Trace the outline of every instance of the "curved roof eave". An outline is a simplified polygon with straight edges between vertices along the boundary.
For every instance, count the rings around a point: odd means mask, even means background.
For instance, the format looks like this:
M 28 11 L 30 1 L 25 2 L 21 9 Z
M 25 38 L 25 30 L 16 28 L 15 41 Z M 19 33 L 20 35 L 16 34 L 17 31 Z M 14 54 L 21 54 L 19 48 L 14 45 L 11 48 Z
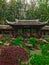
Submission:
M 39 20 L 18 20 L 15 22 L 10 22 L 7 20 L 6 19 L 7 24 L 12 25 L 45 25 L 49 22 L 48 21 L 44 22 L 39 22 Z

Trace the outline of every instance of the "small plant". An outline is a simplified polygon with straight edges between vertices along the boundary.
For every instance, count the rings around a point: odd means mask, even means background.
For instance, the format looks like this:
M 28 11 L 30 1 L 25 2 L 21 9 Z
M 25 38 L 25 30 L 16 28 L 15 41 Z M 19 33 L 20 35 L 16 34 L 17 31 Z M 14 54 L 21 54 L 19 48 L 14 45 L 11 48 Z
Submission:
M 24 62 L 27 61 L 29 57 L 27 51 L 23 48 L 18 46 L 6 46 L 1 50 L 0 61 L 1 64 L 0 65 L 21 65 L 21 62 Z M 2 64 L 3 63 L 3 64 Z

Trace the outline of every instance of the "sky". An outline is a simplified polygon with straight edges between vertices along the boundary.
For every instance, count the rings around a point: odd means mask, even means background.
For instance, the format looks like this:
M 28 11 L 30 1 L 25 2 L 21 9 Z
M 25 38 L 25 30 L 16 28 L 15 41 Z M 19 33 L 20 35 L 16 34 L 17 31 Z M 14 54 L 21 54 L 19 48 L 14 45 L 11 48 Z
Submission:
M 32 0 L 33 1 L 37 2 L 36 3 L 36 7 L 38 7 L 38 3 L 37 0 Z M 31 0 L 30 0 L 26 0 L 29 4 Z M 7 0 L 8 3 L 10 0 Z
M 6 1 L 9 2 L 9 0 Z
M 30 3 L 30 0 L 27 0 L 28 3 Z M 8 3 L 10 0 L 7 0 Z M 33 0 L 36 1 L 38 0 Z

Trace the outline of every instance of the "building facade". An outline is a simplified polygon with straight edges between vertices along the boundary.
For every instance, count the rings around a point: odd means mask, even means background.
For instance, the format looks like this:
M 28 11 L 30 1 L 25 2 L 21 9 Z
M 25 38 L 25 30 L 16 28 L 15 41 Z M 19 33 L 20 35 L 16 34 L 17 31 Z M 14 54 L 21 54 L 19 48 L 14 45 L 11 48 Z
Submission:
M 15 22 L 11 22 L 7 21 L 7 25 L 0 25 L 0 34 L 3 34 L 5 36 L 15 37 L 19 35 L 23 35 L 21 36 L 26 35 L 26 36 L 29 35 L 33 35 L 31 36 L 35 35 L 33 36 L 41 35 L 42 37 L 47 36 L 49 35 L 49 26 L 45 26 L 47 25 L 47 22 L 39 22 L 39 20 L 18 20 Z

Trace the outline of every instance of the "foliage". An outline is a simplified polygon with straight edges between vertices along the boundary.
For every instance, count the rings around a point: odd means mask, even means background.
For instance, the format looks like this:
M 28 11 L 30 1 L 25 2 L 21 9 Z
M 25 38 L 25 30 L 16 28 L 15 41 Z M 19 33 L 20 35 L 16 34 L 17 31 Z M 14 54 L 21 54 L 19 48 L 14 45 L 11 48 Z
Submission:
M 7 3 L 6 0 L 0 0 L 0 21 L 4 20 L 3 21 L 2 25 L 3 24 L 4 24 L 6 19 L 8 19 L 10 21 L 15 21 L 15 18 L 19 19 L 39 19 L 41 21 L 47 21 L 49 18 L 49 3 L 48 5 L 49 1 L 49 0 L 37 0 L 37 2 L 37 3 L 35 1 L 32 2 L 31 0 L 30 4 L 26 3 L 26 5 L 24 0 L 23 1 L 19 0 L 15 1 L 17 0 L 9 0 L 11 1 Z M 36 5 L 38 2 L 38 6 L 36 6 Z M 24 18 L 24 17 L 25 17 L 26 18 Z
M 40 44 L 40 46 L 44 45 L 43 41 L 39 39 L 38 38 L 37 44 Z
M 6 18 L 7 19 L 10 21 L 15 21 L 15 18 L 19 18 L 17 19 L 21 18 L 21 12 L 18 10 L 21 9 L 23 5 L 22 2 L 22 1 L 10 0 L 11 1 L 7 3 L 6 0 L 0 0 L 0 20 L 3 20 L 5 23 Z M 22 15 L 22 17 L 23 17 L 23 16 Z M 3 22 L 3 24 L 4 24 L 4 23 Z
M 49 44 L 45 44 L 47 45 L 42 45 L 41 48 L 42 54 L 48 56 L 49 56 Z
M 28 60 L 29 57 L 27 52 L 24 48 L 17 46 L 6 46 L 1 50 L 0 61 L 1 65 L 12 65 L 16 64 L 14 65 L 19 65 L 20 62 L 24 62 Z M 2 64 L 2 63 L 3 63 L 4 64 Z M 20 63 L 20 65 L 21 65 L 21 64 Z
M 45 37 L 44 39 L 49 42 L 49 38 Z
M 11 0 L 10 1 L 8 5 L 7 18 L 9 21 L 15 21 L 15 18 L 18 18 L 19 20 L 20 16 L 19 10 L 22 6 L 22 2 L 21 1 Z
M 44 45 L 43 42 L 39 40 L 38 38 L 35 38 L 35 37 L 34 38 L 31 37 L 31 38 L 29 38 L 29 44 L 32 44 L 33 45 L 33 42 L 35 45 L 34 47 L 36 47 L 36 44 L 39 43 L 41 46 L 40 46 L 41 54 L 39 55 L 38 54 L 33 54 L 33 53 L 32 54 L 30 49 L 25 47 L 25 49 L 24 50 L 27 52 L 27 54 L 25 54 L 25 52 L 23 52 L 23 50 L 22 51 L 23 47 L 26 45 L 23 45 L 24 42 L 24 38 L 22 36 L 19 36 L 10 44 L 12 46 L 6 46 L 1 50 L 1 55 L 0 55 L 1 57 L 0 57 L 0 62 L 5 63 L 6 65 L 14 65 L 14 64 L 18 63 L 19 65 L 21 65 L 21 64 L 19 64 L 19 60 L 21 62 L 22 60 L 21 58 L 25 58 L 25 60 L 28 60 L 27 64 L 26 63 L 22 63 L 22 65 L 30 65 L 31 64 L 31 65 L 49 65 L 49 44 L 46 44 Z M 30 59 L 28 60 L 28 54 Z M 8 37 L 7 40 L 9 40 Z M 1 64 L 1 65 L 4 65 L 4 64 Z M 22 46 L 21 48 L 20 46 Z M 27 50 L 25 50 L 26 48 Z M 25 55 L 23 55 L 24 53 Z M 3 56 L 6 55 L 6 56 Z M 16 41 L 14 42 L 14 41 Z M 26 55 L 26 57 L 25 56 Z M 16 57 L 16 56 L 18 56 Z M 14 59 L 16 59 L 14 60 Z M 23 55 L 23 56 L 22 55 Z M 12 58 L 13 58 L 13 59 Z M 27 58 L 27 59 L 26 58 Z M 11 60 L 12 59 L 12 60 Z M 18 60 L 17 60 L 18 59 Z M 16 60 L 16 61 L 15 60 Z M 6 63 L 7 63 L 7 64 Z
M 35 5 L 33 1 L 33 6 L 31 2 L 31 7 L 30 5 L 31 9 L 29 8 L 26 12 L 26 18 L 29 19 L 39 19 L 41 21 L 47 21 L 49 18 L 49 7 L 48 2 L 49 0 L 37 0 L 38 6 L 36 6 L 36 3 Z
M 34 13 L 35 3 L 33 2 L 31 2 L 31 4 L 27 11 L 26 12 L 26 19 L 34 19 L 35 17 L 34 18 Z
M 0 0 L 0 23 L 4 24 L 5 23 L 6 15 L 7 5 L 6 0 Z
M 41 45 L 41 54 L 40 55 L 36 54 L 33 54 L 31 59 L 30 62 L 31 65 L 49 65 L 49 44 L 45 44 L 47 45 Z
M 30 62 L 31 64 L 32 65 L 49 65 L 49 57 L 44 57 L 46 56 L 40 55 L 34 54 L 34 55 Z
M 20 46 L 25 47 L 24 41 L 23 37 L 19 36 L 11 43 L 10 42 L 10 46 Z
M 40 18 L 40 21 L 47 21 L 49 19 L 48 8 L 49 8 L 48 4 L 48 0 L 43 2 L 41 1 L 40 0 L 41 4 L 40 2 L 38 10 L 39 13 L 38 14 Z
M 36 44 L 38 40 L 38 38 L 37 38 L 31 37 L 33 38 L 29 38 L 29 44 L 32 44 L 33 47 L 36 47 Z

